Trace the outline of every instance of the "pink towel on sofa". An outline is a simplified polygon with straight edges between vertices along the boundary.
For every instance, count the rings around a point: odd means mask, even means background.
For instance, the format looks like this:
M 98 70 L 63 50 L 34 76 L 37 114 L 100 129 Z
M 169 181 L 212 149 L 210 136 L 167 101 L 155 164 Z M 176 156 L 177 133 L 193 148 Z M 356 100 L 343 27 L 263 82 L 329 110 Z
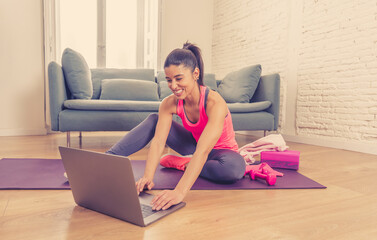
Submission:
M 273 134 L 266 136 L 246 145 L 242 146 L 239 150 L 240 155 L 245 159 L 246 164 L 251 164 L 255 162 L 255 161 L 254 157 L 260 154 L 260 152 L 265 151 L 285 151 L 288 147 L 285 142 L 283 138 L 280 134 Z

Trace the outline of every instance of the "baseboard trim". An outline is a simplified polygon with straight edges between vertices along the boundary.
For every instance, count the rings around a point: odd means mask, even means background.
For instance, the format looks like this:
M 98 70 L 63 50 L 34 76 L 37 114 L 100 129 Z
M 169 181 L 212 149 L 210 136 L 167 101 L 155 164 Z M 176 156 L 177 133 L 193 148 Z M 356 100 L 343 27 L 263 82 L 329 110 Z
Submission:
M 317 137 L 301 136 L 285 134 L 281 134 L 285 141 L 292 142 L 307 144 L 325 147 L 340 149 L 351 151 L 353 151 L 370 154 L 377 155 L 376 143 L 362 141 L 348 140 L 348 141 L 329 138 L 324 137 L 322 138 Z M 237 131 L 238 134 L 251 135 L 259 138 L 263 137 L 263 131 Z M 270 134 L 277 133 L 273 131 L 274 132 L 268 132 L 267 135 Z
M 0 129 L 0 136 L 20 136 L 37 135 L 45 135 L 47 134 L 47 130 L 45 128 L 41 128 L 39 129 Z
M 287 141 L 314 145 L 333 148 L 346 150 L 360 152 L 364 153 L 377 155 L 377 152 L 376 143 L 360 141 L 350 140 L 344 141 L 346 140 L 340 140 L 328 138 L 324 137 L 324 138 L 315 137 L 301 136 L 290 135 L 282 134 L 283 138 Z

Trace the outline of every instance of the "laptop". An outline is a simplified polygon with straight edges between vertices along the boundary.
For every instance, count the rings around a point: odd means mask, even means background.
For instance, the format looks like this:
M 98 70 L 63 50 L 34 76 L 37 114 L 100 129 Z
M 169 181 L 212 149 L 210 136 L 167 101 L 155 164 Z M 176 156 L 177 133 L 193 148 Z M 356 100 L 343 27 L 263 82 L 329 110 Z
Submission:
M 63 147 L 59 147 L 59 149 L 71 188 L 74 199 L 76 204 L 85 208 L 144 227 L 156 221 L 185 206 L 184 201 L 165 210 L 156 211 L 152 210 L 151 202 L 154 196 L 148 193 L 142 192 L 138 195 L 136 190 L 135 181 L 130 160 L 126 157 L 107 154 L 79 149 Z

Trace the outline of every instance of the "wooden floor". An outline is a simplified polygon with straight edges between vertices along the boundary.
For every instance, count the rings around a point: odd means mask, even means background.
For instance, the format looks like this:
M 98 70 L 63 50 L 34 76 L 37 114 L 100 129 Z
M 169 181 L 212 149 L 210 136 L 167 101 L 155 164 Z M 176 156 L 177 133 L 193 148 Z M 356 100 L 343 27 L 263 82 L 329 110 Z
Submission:
M 17 239 L 145 239 L 306 239 L 377 239 L 377 156 L 342 150 L 288 142 L 290 149 L 301 151 L 299 172 L 328 187 L 327 189 L 307 190 L 276 190 L 190 191 L 185 200 L 187 204 L 185 208 L 145 228 L 140 227 L 76 206 L 69 190 L 14 190 L 0 191 L 0 240 Z M 65 134 L 52 134 L 45 136 L 0 137 L 0 158 L 60 158 L 57 147 L 66 143 Z M 108 133 L 83 133 L 83 148 L 98 151 L 105 151 L 125 133 L 117 132 Z M 240 146 L 253 141 L 258 138 L 237 134 L 237 140 Z M 143 150 L 133 156 L 132 159 L 145 159 L 147 150 Z M 71 146 L 78 147 L 78 134 L 74 133 Z

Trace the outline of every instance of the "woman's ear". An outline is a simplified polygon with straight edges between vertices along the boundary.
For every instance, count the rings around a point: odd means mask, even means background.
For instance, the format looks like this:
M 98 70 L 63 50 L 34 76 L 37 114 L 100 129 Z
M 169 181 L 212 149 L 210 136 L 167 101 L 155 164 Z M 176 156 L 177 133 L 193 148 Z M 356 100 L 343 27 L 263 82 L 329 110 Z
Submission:
M 199 79 L 200 72 L 199 68 L 195 68 L 193 74 L 194 79 L 197 80 Z

